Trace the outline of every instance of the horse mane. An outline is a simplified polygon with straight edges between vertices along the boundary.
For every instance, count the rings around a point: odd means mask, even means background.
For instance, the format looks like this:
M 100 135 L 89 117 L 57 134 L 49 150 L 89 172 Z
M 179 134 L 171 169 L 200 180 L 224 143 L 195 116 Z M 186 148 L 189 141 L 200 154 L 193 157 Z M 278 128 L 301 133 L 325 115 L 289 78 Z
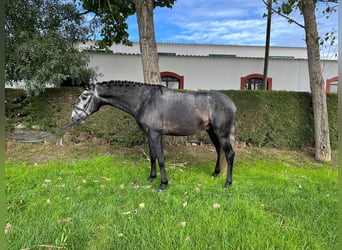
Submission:
M 144 86 L 149 87 L 156 87 L 160 88 L 165 86 L 158 84 L 152 84 L 139 82 L 123 80 L 111 80 L 109 81 L 98 82 L 94 85 L 98 85 L 102 87 L 123 86 L 121 87 L 140 87 Z

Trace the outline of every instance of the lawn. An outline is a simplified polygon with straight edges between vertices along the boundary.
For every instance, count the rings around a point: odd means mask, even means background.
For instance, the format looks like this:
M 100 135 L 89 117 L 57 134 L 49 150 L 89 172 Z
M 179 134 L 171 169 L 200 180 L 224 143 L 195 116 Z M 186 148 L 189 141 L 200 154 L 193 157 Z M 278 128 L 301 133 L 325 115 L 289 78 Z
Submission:
M 211 178 L 215 156 L 210 149 L 210 156 L 171 150 L 167 152 L 167 172 L 170 184 L 164 193 L 158 192 L 159 178 L 151 183 L 147 182 L 150 167 L 143 150 L 130 150 L 111 153 L 89 149 L 93 153 L 81 158 L 74 157 L 75 146 L 65 149 L 65 155 L 35 162 L 35 160 L 16 158 L 18 146 L 9 153 L 6 168 L 6 190 L 7 206 L 6 245 L 8 249 L 166 249 L 337 249 L 337 167 L 332 164 L 324 164 L 316 163 L 303 153 L 270 150 L 250 149 L 238 150 L 234 172 L 234 183 L 229 189 L 222 188 L 226 177 Z M 50 145 L 30 147 L 19 146 L 20 150 L 28 155 L 33 154 L 41 155 L 55 147 Z M 203 153 L 209 150 L 201 149 Z

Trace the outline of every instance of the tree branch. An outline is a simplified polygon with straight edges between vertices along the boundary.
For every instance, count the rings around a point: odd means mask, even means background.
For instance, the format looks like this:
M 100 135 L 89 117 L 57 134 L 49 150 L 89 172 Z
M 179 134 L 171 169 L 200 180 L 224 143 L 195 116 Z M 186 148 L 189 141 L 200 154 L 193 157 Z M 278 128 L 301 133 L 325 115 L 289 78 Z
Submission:
M 107 2 L 110 12 L 112 18 L 114 23 L 115 23 L 115 19 L 113 13 L 113 9 L 112 11 L 111 5 L 109 0 L 107 0 Z
M 83 11 L 85 12 L 80 12 L 79 14 L 80 16 L 85 15 L 91 13 L 91 11 Z
M 327 3 L 333 3 L 338 4 L 338 1 L 336 0 L 320 0 L 320 2 Z
M 283 17 L 288 20 L 288 22 L 297 24 L 300 27 L 304 29 L 306 27 L 302 24 L 301 24 L 295 20 L 284 14 L 277 10 L 276 10 L 272 7 L 271 6 L 272 11 L 277 14 Z M 262 0 L 263 2 L 267 7 L 268 8 L 269 8 L 269 4 L 264 0 Z

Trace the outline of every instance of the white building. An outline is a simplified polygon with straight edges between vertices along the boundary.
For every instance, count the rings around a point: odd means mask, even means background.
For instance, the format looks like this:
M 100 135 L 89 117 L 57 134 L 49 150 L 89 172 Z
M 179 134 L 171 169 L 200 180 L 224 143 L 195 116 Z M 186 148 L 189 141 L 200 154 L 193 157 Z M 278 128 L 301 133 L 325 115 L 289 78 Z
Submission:
M 263 46 L 242 46 L 220 45 L 186 44 L 181 44 L 159 43 L 158 47 L 160 72 L 163 80 L 169 87 L 193 90 L 203 89 L 202 90 L 214 89 L 218 90 L 229 89 L 258 89 L 263 88 L 262 83 L 265 51 Z M 306 48 L 276 47 L 271 47 L 268 71 L 268 84 L 267 89 L 272 90 L 303 91 L 310 92 L 307 55 Z M 104 51 L 90 52 L 91 58 L 89 66 L 98 68 L 102 76 L 97 79 L 98 81 L 117 80 L 126 80 L 143 82 L 143 77 L 139 43 L 133 43 L 132 47 L 121 45 L 113 45 L 110 49 L 112 53 L 105 53 Z M 322 64 L 323 76 L 327 84 L 327 92 L 337 92 L 338 76 L 338 64 L 336 60 L 322 60 Z M 89 43 L 82 46 L 85 49 L 89 48 Z

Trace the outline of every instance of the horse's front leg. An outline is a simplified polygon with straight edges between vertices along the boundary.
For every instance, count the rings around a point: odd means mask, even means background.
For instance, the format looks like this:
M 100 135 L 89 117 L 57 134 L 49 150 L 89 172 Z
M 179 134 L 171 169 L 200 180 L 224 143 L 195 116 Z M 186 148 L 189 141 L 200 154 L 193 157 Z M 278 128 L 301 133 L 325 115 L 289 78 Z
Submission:
M 217 155 L 217 158 L 214 171 L 212 175 L 213 177 L 217 177 L 219 175 L 220 171 L 220 143 L 217 137 L 212 128 L 213 127 L 209 127 L 207 130 L 207 132 L 213 143 L 215 147 Z
M 164 153 L 163 148 L 163 144 L 162 135 L 157 133 L 155 133 L 151 135 L 152 143 L 153 143 L 152 147 L 154 148 L 157 160 L 160 168 L 161 182 L 159 189 L 161 192 L 165 190 L 166 186 L 168 185 L 168 181 L 166 173 L 165 164 Z
M 157 176 L 156 169 L 156 155 L 155 150 L 153 146 L 152 140 L 149 137 L 148 139 L 149 147 L 150 159 L 151 167 L 150 176 L 148 177 L 148 181 L 153 181 L 156 177 Z
M 163 148 L 162 135 L 158 133 L 149 133 L 148 136 L 149 145 L 151 161 L 151 172 L 149 177 L 148 180 L 151 181 L 156 178 L 156 160 L 158 160 L 159 168 L 160 166 L 161 183 L 159 189 L 159 191 L 164 191 L 167 185 L 168 185 L 168 181 L 166 173 L 165 164 L 164 153 Z

